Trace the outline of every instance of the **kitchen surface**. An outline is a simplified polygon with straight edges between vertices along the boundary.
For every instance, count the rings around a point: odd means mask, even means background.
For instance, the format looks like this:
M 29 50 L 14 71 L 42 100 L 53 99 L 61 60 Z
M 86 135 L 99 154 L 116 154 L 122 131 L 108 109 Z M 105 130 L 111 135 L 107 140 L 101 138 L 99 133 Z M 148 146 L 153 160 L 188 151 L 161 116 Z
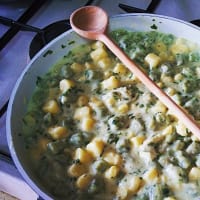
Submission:
M 4 1 L 0 1 L 0 191 L 8 193 L 19 199 L 39 199 L 38 195 L 24 182 L 12 161 L 8 147 L 6 137 L 6 111 L 8 102 L 13 88 L 18 78 L 27 64 L 34 55 L 42 46 L 34 43 L 32 41 L 37 43 L 41 38 L 44 30 L 48 30 L 53 32 L 52 30 L 58 30 L 57 35 L 69 28 L 69 24 L 67 20 L 72 12 L 79 7 L 87 5 L 96 5 L 105 9 L 110 16 L 132 12 L 147 12 L 174 17 L 189 22 L 199 22 L 195 20 L 200 19 L 200 15 L 199 11 L 200 5 L 200 0 L 128 0 L 55 0 L 33 0 L 29 1 L 21 0 Z M 44 29 L 44 28 L 53 23 L 57 24 L 55 29 L 52 25 L 50 29 Z M 8 199 L 5 193 L 1 193 L 0 199 Z M 49 35 L 50 39 L 46 38 L 43 42 L 47 42 L 54 37 Z M 21 29 L 21 24 L 26 25 Z M 14 23 L 12 20 L 18 21 Z

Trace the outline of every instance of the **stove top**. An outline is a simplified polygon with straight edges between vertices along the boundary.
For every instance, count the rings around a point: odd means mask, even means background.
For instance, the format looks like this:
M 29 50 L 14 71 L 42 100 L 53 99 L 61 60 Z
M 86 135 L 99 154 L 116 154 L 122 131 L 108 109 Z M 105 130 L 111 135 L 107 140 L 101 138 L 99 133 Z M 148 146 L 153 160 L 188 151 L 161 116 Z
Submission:
M 4 185 L 1 172 L 4 171 L 12 177 L 16 178 L 17 170 L 12 166 L 12 162 L 7 144 L 6 137 L 5 123 L 7 104 L 14 85 L 19 76 L 29 61 L 35 54 L 40 49 L 48 42 L 56 36 L 70 28 L 68 21 L 70 14 L 79 7 L 90 4 L 99 6 L 103 8 L 108 12 L 109 16 L 130 12 L 147 12 L 170 16 L 187 21 L 194 21 L 197 25 L 198 23 L 197 19 L 200 19 L 199 9 L 200 5 L 200 1 L 194 0 L 152 0 L 102 0 L 61 0 L 57 1 L 39 0 L 32 0 L 28 1 L 24 0 L 12 0 L 6 1 L 0 0 L 0 181 L 0 190 L 7 190 L 2 186 Z M 13 24 L 6 24 L 1 21 L 1 16 L 17 21 L 18 23 L 27 24 L 45 32 L 45 41 L 41 37 L 41 33 L 35 33 L 35 31 L 22 29 L 19 25 Z M 10 168 L 5 166 L 9 165 L 11 170 L 4 170 Z M 54 31 L 58 29 L 58 33 Z M 51 31 L 54 35 L 50 34 Z

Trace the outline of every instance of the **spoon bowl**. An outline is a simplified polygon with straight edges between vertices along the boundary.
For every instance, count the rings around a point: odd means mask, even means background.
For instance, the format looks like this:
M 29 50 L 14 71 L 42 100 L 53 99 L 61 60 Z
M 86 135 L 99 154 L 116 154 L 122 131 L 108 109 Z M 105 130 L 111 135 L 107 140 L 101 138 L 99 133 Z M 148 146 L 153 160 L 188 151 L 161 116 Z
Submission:
M 104 33 L 106 30 L 108 22 L 108 17 L 105 11 L 102 9 L 98 7 L 94 6 L 87 6 L 76 10 L 70 17 L 70 22 L 72 27 L 75 31 L 76 32 L 83 37 L 89 39 L 98 40 L 100 35 Z

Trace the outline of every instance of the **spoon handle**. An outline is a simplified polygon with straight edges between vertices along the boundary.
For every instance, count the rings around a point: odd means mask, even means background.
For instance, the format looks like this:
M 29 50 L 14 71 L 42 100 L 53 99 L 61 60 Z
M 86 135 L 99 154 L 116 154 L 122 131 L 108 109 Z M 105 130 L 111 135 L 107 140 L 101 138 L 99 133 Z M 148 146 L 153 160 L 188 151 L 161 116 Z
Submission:
M 200 127 L 197 123 L 193 118 L 193 117 L 186 113 L 183 108 L 182 108 L 178 105 L 162 90 L 143 72 L 126 54 L 105 34 L 101 34 L 98 39 L 104 43 L 123 63 L 126 67 L 127 66 L 130 71 L 134 73 L 134 74 L 151 92 L 164 104 L 170 109 L 173 113 L 194 135 L 200 139 Z

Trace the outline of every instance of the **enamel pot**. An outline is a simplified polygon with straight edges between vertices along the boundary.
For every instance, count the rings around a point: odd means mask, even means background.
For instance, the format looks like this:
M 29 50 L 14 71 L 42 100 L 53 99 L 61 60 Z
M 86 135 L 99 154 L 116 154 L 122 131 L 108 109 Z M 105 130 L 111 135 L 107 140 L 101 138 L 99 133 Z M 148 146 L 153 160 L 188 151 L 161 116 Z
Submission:
M 82 44 L 87 43 L 90 41 L 80 38 L 77 34 L 71 30 L 69 30 L 56 38 L 36 54 L 26 67 L 16 83 L 16 84 L 11 95 L 7 112 L 6 128 L 7 134 L 7 139 L 11 155 L 17 168 L 25 180 L 29 185 L 38 195 L 44 199 L 53 199 L 53 197 L 40 182 L 32 169 L 32 167 L 28 161 L 25 148 L 22 137 L 19 135 L 22 131 L 22 119 L 26 111 L 28 102 L 36 86 L 37 77 L 43 75 L 56 63 L 73 48 Z M 109 31 L 120 28 L 135 31 L 151 31 L 153 30 L 165 33 L 171 33 L 178 37 L 182 37 L 197 43 L 200 45 L 200 29 L 196 26 L 186 22 L 177 19 L 164 16 L 148 14 L 143 14 L 132 14 L 118 15 L 110 18 L 108 30 Z

